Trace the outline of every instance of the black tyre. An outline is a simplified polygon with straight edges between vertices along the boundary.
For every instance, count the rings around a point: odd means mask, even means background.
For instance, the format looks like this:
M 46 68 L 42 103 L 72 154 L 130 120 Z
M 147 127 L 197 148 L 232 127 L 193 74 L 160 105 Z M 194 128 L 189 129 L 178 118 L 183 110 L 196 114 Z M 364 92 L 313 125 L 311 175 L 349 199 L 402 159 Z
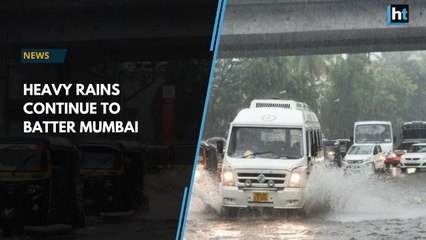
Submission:
M 73 229 L 84 228 L 86 227 L 85 215 L 84 211 L 78 211 L 78 212 L 74 217 L 73 221 L 72 226 Z
M 294 216 L 305 218 L 307 215 L 307 211 L 305 207 L 303 207 L 299 209 L 289 209 L 290 214 Z
M 22 235 L 23 233 L 23 226 L 19 226 L 17 223 L 13 222 L 9 222 L 2 226 L 3 234 L 3 236 L 6 237 L 13 237 L 17 235 Z
M 143 191 L 141 190 L 137 190 L 134 194 L 131 201 L 131 208 L 134 212 L 138 212 L 140 211 L 142 206 L 143 206 Z
M 237 216 L 239 211 L 239 209 L 234 207 L 222 207 L 221 210 L 221 215 L 225 217 L 228 217 L 233 218 Z
M 8 238 L 13 236 L 14 235 L 14 231 L 13 227 L 4 227 L 2 228 L 3 232 L 3 236 Z
M 403 169 L 401 166 L 400 171 L 401 169 L 401 173 L 406 173 L 406 168 L 404 167 Z
M 339 155 L 337 161 L 337 167 L 341 168 L 342 166 L 342 161 L 343 157 Z
M 388 169 L 389 170 L 391 168 L 387 167 L 385 163 L 383 163 L 383 165 L 381 169 L 381 173 L 386 173 Z

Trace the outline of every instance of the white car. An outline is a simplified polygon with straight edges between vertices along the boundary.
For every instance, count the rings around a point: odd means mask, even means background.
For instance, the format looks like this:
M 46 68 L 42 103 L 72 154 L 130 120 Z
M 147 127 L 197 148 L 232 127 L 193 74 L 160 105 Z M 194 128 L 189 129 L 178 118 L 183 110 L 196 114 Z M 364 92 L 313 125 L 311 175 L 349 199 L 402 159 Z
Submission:
M 401 165 L 400 167 L 402 172 L 405 172 L 407 168 L 416 168 L 417 170 L 424 169 L 426 168 L 426 143 L 416 143 L 418 144 L 413 144 L 411 148 L 408 150 L 406 154 L 401 157 Z
M 381 149 L 380 145 L 376 144 L 355 144 L 350 147 L 347 153 L 342 162 L 342 167 L 346 170 L 353 170 L 372 169 L 374 172 L 385 169 L 385 154 Z

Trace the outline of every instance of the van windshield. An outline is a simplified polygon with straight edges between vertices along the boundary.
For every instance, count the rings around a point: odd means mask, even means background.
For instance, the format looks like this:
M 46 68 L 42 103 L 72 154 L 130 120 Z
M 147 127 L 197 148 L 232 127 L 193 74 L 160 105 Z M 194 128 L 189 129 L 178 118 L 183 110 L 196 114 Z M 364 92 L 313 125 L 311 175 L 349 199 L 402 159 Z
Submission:
M 302 133 L 302 128 L 277 128 L 243 127 L 234 127 L 232 130 L 228 150 L 228 154 L 230 157 L 249 158 L 259 158 L 282 159 L 296 159 L 301 158 L 303 154 Z
M 81 168 L 86 169 L 120 169 L 123 160 L 119 151 L 112 148 L 100 147 L 87 147 L 82 149 L 81 154 Z
M 380 124 L 364 124 L 362 125 L 357 125 L 355 128 L 355 143 L 392 143 L 392 136 L 391 127 L 390 125 Z
M 0 144 L 0 172 L 34 172 L 43 171 L 47 169 L 48 165 L 45 148 L 43 145 L 33 144 Z

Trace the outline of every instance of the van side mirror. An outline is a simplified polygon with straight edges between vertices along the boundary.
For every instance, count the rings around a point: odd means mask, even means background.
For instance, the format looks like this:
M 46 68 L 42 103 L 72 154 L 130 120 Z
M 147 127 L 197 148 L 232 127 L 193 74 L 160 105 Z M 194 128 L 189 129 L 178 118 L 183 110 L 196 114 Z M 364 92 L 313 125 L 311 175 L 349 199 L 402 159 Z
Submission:
M 224 150 L 224 142 L 222 140 L 218 140 L 217 143 L 217 152 L 221 154 L 223 154 Z
M 396 136 L 393 136 L 393 143 L 396 143 Z

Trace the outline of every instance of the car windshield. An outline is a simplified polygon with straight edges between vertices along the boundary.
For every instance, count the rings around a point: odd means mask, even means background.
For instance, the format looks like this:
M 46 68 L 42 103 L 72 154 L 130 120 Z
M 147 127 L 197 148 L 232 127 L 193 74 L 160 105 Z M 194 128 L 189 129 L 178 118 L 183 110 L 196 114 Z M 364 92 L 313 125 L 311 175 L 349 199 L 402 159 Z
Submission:
M 122 160 L 121 156 L 120 151 L 112 148 L 100 147 L 87 147 L 82 149 L 81 154 L 81 168 L 86 169 L 120 169 L 123 158 Z
M 392 138 L 391 129 L 390 125 L 380 124 L 367 124 L 363 125 L 357 125 L 355 129 L 355 143 L 390 143 L 392 142 Z
M 234 127 L 231 133 L 230 142 L 228 150 L 228 155 L 232 157 L 247 158 L 259 158 L 282 159 L 296 159 L 301 158 L 303 154 L 302 133 L 302 129 L 298 128 L 271 128 L 249 127 Z
M 0 172 L 34 172 L 43 171 L 47 169 L 48 165 L 46 154 L 46 150 L 43 145 L 33 144 L 0 144 Z
M 348 152 L 349 155 L 360 155 L 371 154 L 373 146 L 352 146 Z
M 426 153 L 426 145 L 414 145 L 406 152 L 415 153 Z

